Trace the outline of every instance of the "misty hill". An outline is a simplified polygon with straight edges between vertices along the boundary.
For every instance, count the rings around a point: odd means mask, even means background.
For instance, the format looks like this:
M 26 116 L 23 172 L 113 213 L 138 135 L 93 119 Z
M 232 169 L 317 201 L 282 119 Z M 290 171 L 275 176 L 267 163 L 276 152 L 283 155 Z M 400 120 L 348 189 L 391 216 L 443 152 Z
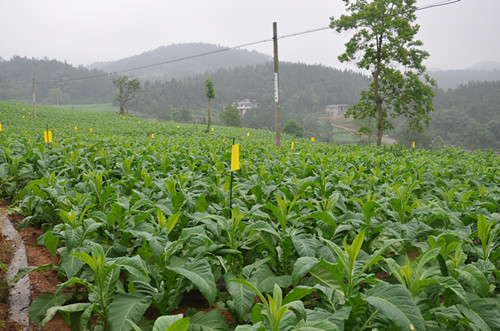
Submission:
M 116 61 L 95 63 L 89 66 L 90 69 L 99 69 L 108 72 L 118 72 L 132 68 L 147 66 L 153 64 L 174 61 L 174 62 L 133 71 L 130 73 L 124 73 L 144 80 L 155 81 L 166 81 L 172 79 L 182 79 L 187 77 L 214 71 L 220 68 L 232 68 L 253 65 L 262 64 L 270 60 L 269 56 L 257 52 L 240 49 L 233 50 L 229 50 L 225 47 L 210 44 L 200 43 L 191 43 L 189 44 L 177 44 L 158 48 L 141 54 Z M 208 54 L 210 55 L 198 56 L 202 54 Z M 186 59 L 181 61 L 175 61 L 180 59 Z
M 461 85 L 465 85 L 471 82 L 496 81 L 500 81 L 500 63 L 494 62 L 483 62 L 474 65 L 465 70 L 449 70 L 445 71 L 439 70 L 429 70 L 429 75 L 436 80 L 439 88 L 444 89 L 453 89 L 458 87 Z
M 492 61 L 486 61 L 484 62 L 478 63 L 468 68 L 470 70 L 482 70 L 489 71 L 500 70 L 500 63 Z
M 36 98 L 38 103 L 53 104 L 84 103 L 101 103 L 110 102 L 116 89 L 111 80 L 102 70 L 90 70 L 82 66 L 76 67 L 56 60 L 27 58 L 18 56 L 14 56 L 9 60 L 0 61 L 0 100 L 19 102 L 32 102 L 33 88 L 32 82 L 34 77 L 36 84 Z M 84 77 L 95 77 L 80 80 Z
M 144 112 L 150 116 L 168 119 L 172 118 L 172 108 L 178 109 L 185 107 L 191 110 L 206 109 L 207 101 L 204 91 L 204 81 L 208 78 L 213 80 L 218 97 L 211 101 L 215 111 L 222 110 L 224 106 L 245 98 L 256 100 L 259 107 L 257 112 L 244 117 L 248 125 L 254 127 L 274 127 L 274 81 L 273 64 L 269 62 L 264 64 L 228 69 L 219 69 L 214 72 L 191 77 L 181 80 L 174 80 L 145 84 L 135 99 L 130 105 L 130 109 Z M 291 118 L 305 117 L 309 114 L 316 113 L 324 113 L 325 107 L 330 104 L 352 104 L 359 100 L 360 91 L 368 87 L 368 79 L 361 74 L 350 71 L 343 71 L 320 65 L 311 65 L 283 62 L 280 65 L 280 100 L 282 112 L 282 123 Z

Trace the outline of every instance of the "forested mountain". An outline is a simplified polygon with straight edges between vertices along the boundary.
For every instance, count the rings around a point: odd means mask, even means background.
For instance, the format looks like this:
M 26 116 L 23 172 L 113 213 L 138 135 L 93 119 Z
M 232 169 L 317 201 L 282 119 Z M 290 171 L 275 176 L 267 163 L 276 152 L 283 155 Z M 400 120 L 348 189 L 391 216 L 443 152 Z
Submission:
M 429 129 L 429 133 L 435 136 L 439 136 L 444 139 L 447 143 L 468 148 L 490 148 L 500 150 L 500 81 L 494 82 L 475 82 L 464 85 L 456 89 L 446 91 L 440 90 L 436 95 L 434 102 L 436 110 L 434 114 Z
M 46 104 L 89 103 L 100 103 L 111 102 L 115 87 L 105 72 L 97 70 L 90 70 L 82 66 L 76 67 L 56 60 L 38 59 L 15 56 L 7 61 L 0 61 L 0 100 L 8 101 L 31 102 L 33 93 L 33 78 L 35 78 L 37 102 Z M 100 76 L 95 78 L 80 79 L 81 77 Z
M 152 64 L 171 62 L 164 64 L 133 71 L 130 75 L 153 82 L 158 81 L 165 81 L 173 79 L 179 80 L 187 77 L 214 71 L 220 68 L 231 68 L 252 65 L 262 64 L 270 60 L 269 56 L 254 51 L 250 51 L 241 49 L 229 50 L 225 47 L 210 44 L 200 43 L 192 43 L 188 44 L 178 44 L 161 47 L 141 54 L 116 61 L 94 63 L 88 67 L 92 69 L 99 69 L 108 72 L 119 72 L 133 68 L 148 66 Z M 176 61 L 180 59 L 184 59 L 181 61 Z
M 492 149 L 500 152 L 500 81 L 493 82 L 473 82 L 454 89 L 447 90 L 439 89 L 434 99 L 435 111 L 431 114 L 432 118 L 429 127 L 425 129 L 424 133 L 413 133 L 406 135 L 400 130 L 397 134 L 397 139 L 407 144 L 416 141 L 418 146 L 426 148 L 431 146 L 438 147 L 445 145 L 459 146 L 468 149 Z M 400 129 L 404 129 L 404 123 L 400 123 Z
M 469 69 L 465 70 L 459 70 L 437 71 L 429 71 L 429 75 L 436 80 L 438 87 L 442 89 L 453 89 L 458 87 L 461 85 L 465 85 L 470 82 L 493 81 L 500 81 L 500 69 L 483 70 L 475 69 Z
M 229 69 L 218 69 L 217 71 L 181 80 L 173 80 L 162 83 L 148 83 L 144 85 L 137 97 L 130 105 L 131 109 L 139 110 L 153 116 L 170 118 L 170 109 L 185 107 L 192 109 L 206 108 L 207 104 L 204 91 L 204 82 L 208 77 L 214 82 L 218 97 L 211 101 L 214 108 L 220 110 L 226 105 L 245 98 L 256 100 L 259 106 L 258 111 L 245 116 L 244 123 L 253 127 L 274 127 L 274 81 L 273 66 L 270 62 L 265 64 Z M 311 65 L 292 63 L 280 63 L 280 97 L 282 113 L 282 123 L 292 117 L 297 118 L 312 113 L 324 112 L 325 106 L 331 104 L 352 104 L 358 100 L 361 90 L 367 87 L 368 81 L 365 76 L 351 71 L 342 71 L 319 65 Z

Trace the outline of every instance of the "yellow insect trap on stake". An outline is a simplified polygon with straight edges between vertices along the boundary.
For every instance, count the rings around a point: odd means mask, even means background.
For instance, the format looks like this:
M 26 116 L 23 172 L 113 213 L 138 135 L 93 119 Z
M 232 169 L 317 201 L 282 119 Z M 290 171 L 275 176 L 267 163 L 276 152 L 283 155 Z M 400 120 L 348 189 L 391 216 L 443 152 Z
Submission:
M 311 137 L 311 142 L 314 142 L 315 141 L 314 137 Z
M 52 140 L 52 131 L 44 131 L 44 139 L 45 143 L 50 143 L 54 142 Z
M 294 146 L 294 142 L 291 142 L 291 148 L 293 151 Z
M 0 123 L 0 132 L 2 132 L 2 125 Z
M 413 148 L 415 148 L 415 142 L 413 140 L 412 147 Z
M 234 144 L 232 145 L 231 162 L 231 171 L 239 170 L 240 169 L 239 158 L 239 144 Z

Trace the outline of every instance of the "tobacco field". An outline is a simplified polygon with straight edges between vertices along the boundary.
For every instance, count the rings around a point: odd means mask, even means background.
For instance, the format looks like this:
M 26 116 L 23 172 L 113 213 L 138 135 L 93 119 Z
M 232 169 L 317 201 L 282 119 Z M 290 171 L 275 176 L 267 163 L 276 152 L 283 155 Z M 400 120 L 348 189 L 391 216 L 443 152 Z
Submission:
M 40 295 L 31 305 L 30 322 L 45 324 L 59 312 L 66 316 L 73 330 L 241 330 L 500 330 L 500 157 L 492 152 L 447 149 L 432 151 L 395 146 L 341 146 L 294 139 L 283 135 L 282 148 L 274 146 L 274 132 L 217 127 L 207 135 L 201 125 L 159 122 L 108 113 L 78 111 L 39 106 L 35 119 L 30 105 L 0 103 L 0 196 L 12 200 L 11 209 L 27 216 L 19 226 L 36 225 L 44 230 L 38 242 L 59 258 L 59 264 L 23 269 L 16 278 L 41 269 L 56 269 L 63 281 L 55 294 Z M 185 296 L 197 293 L 212 309 L 208 312 L 191 310 L 186 314 L 171 314 Z M 230 162 L 233 136 L 239 147 L 240 170 L 233 171 L 232 207 Z M 52 143 L 44 143 L 44 131 L 52 131 Z M 144 317 L 147 311 L 155 311 L 158 317 L 152 320 Z M 231 322 L 223 317 L 222 311 L 231 313 Z

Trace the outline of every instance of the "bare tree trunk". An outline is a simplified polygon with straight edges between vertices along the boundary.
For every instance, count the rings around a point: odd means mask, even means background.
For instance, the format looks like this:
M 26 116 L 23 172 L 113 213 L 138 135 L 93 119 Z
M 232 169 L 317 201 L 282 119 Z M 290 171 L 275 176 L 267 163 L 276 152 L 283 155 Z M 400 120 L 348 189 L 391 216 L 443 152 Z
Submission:
M 377 146 L 381 146 L 383 131 L 383 117 L 382 106 L 383 100 L 379 93 L 379 80 L 381 69 L 381 59 L 382 35 L 380 35 L 377 41 L 377 61 L 376 70 L 374 74 L 374 91 L 377 110 Z
M 207 118 L 208 123 L 207 132 L 210 133 L 211 119 L 211 102 L 209 98 L 208 114 L 208 120 Z

